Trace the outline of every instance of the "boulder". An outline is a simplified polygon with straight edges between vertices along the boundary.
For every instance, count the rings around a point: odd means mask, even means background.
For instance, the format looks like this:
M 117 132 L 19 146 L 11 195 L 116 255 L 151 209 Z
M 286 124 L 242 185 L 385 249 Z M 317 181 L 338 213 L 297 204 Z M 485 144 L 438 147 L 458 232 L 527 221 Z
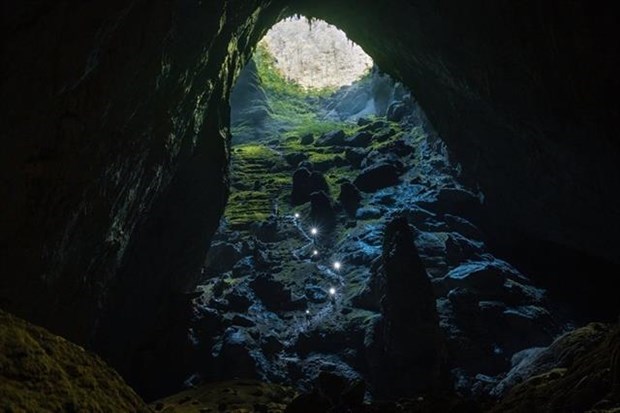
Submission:
M 292 186 L 291 201 L 292 205 L 301 205 L 309 200 L 310 190 L 310 177 L 311 173 L 307 168 L 300 167 L 294 172 L 292 180 Z
M 403 173 L 406 169 L 402 159 L 398 156 L 394 154 L 387 152 L 384 153 L 378 150 L 371 150 L 367 155 L 361 162 L 361 167 L 365 169 L 374 166 L 382 164 L 390 165 L 395 167 L 399 175 Z
M 290 289 L 282 282 L 275 280 L 270 274 L 260 274 L 250 282 L 250 287 L 261 300 L 267 309 L 271 311 L 284 311 L 296 309 L 303 307 L 305 303 L 298 299 L 294 300 Z
M 375 207 L 365 207 L 358 209 L 356 213 L 356 219 L 366 220 L 369 219 L 374 219 L 378 218 L 382 216 L 382 213 L 380 209 Z
M 252 319 L 244 315 L 237 314 L 232 317 L 231 323 L 233 326 L 248 327 L 253 327 L 257 324 Z
M 248 296 L 247 292 L 235 289 L 224 297 L 228 303 L 228 310 L 241 313 L 246 312 L 252 303 L 252 300 Z
M 358 147 L 364 147 L 368 146 L 371 142 L 373 138 L 373 134 L 368 131 L 361 131 L 350 137 L 344 140 L 343 144 L 347 146 Z
M 315 146 L 341 146 L 345 143 L 346 135 L 343 130 L 336 130 L 338 131 L 333 131 L 325 133 L 318 138 L 315 142 Z
M 409 145 L 402 140 L 396 140 L 386 144 L 378 149 L 378 153 L 391 153 L 399 157 L 404 157 L 409 155 L 413 153 L 414 149 L 411 145 Z
M 311 206 L 310 215 L 311 221 L 314 225 L 318 225 L 326 229 L 333 228 L 336 222 L 336 214 L 330 197 L 323 191 L 319 191 L 311 194 L 310 199 Z
M 270 215 L 267 220 L 260 222 L 254 223 L 252 226 L 254 232 L 258 240 L 265 242 L 275 242 L 279 240 L 278 223 L 278 218 L 274 215 Z
M 305 295 L 309 302 L 316 303 L 325 303 L 328 299 L 328 293 L 325 289 L 315 285 L 310 285 L 305 287 Z
M 309 133 L 304 135 L 300 138 L 300 144 L 305 145 L 309 145 L 313 143 L 314 142 L 314 138 L 313 134 Z
M 400 122 L 407 113 L 409 109 L 407 103 L 400 101 L 391 104 L 388 108 L 386 116 L 387 120 L 395 122 Z
M 362 117 L 360 117 L 357 121 L 357 125 L 361 127 L 364 126 L 368 125 L 373 122 L 370 119 Z
M 390 398 L 412 396 L 422 392 L 437 390 L 447 385 L 445 360 L 446 352 L 440 329 L 434 294 L 431 283 L 415 246 L 413 235 L 406 218 L 400 217 L 389 222 L 385 229 L 380 272 L 382 280 L 384 295 L 381 301 L 382 320 L 377 324 L 372 348 L 369 352 L 371 376 L 377 396 Z
M 362 199 L 361 193 L 357 187 L 353 184 L 349 182 L 344 182 L 346 183 L 341 184 L 340 189 L 339 200 L 343 208 L 349 215 L 354 216 L 359 206 Z
M 293 167 L 297 167 L 301 162 L 307 160 L 309 156 L 305 153 L 301 152 L 294 152 L 285 155 L 284 158 L 288 164 L 292 166 Z
M 266 355 L 273 355 L 280 352 L 284 349 L 284 345 L 278 338 L 278 337 L 272 334 L 268 334 L 261 337 L 261 347 Z
M 224 333 L 221 345 L 221 350 L 217 356 L 218 367 L 220 371 L 219 377 L 224 378 L 258 378 L 258 364 L 250 349 L 256 346 L 255 340 L 251 336 L 243 327 L 229 327 Z
M 220 241 L 217 241 L 212 243 L 205 261 L 205 265 L 207 272 L 216 275 L 231 270 L 233 266 L 242 256 L 242 249 L 240 243 L 232 243 Z
M 385 128 L 389 127 L 389 123 L 383 120 L 376 120 L 378 121 L 373 121 L 364 125 L 360 130 L 361 131 L 377 132 L 378 131 Z
M 399 173 L 396 167 L 393 165 L 383 163 L 377 165 L 366 167 L 358 176 L 354 181 L 355 186 L 364 192 L 375 192 L 380 189 L 395 185 L 399 182 Z
M 253 257 L 248 256 L 241 259 L 235 264 L 233 268 L 232 273 L 233 278 L 238 278 L 248 276 L 254 274 L 256 269 L 255 263 Z

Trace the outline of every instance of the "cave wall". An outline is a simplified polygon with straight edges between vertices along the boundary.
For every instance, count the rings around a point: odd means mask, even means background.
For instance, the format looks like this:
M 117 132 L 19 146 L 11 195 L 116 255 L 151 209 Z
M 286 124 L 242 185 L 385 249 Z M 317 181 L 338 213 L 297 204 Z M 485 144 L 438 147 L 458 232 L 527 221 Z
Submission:
M 228 95 L 235 75 L 264 31 L 275 22 L 281 7 L 273 9 L 269 1 L 151 1 L 61 2 L 43 1 L 3 5 L 3 77 L 0 91 L 2 114 L 1 257 L 0 304 L 5 308 L 81 343 L 91 343 L 95 335 L 127 317 L 138 327 L 170 294 L 182 292 L 200 263 L 225 204 L 227 193 Z M 116 336 L 99 339 L 108 342 Z
M 614 58 L 618 56 L 616 17 L 612 12 L 583 1 L 433 1 L 429 0 L 341 1 L 219 1 L 158 1 L 36 2 L 4 4 L 2 29 L 4 69 L 0 89 L 2 149 L 1 175 L 0 302 L 2 307 L 81 343 L 91 344 L 120 363 L 150 335 L 168 325 L 167 309 L 185 290 L 202 260 L 227 198 L 228 95 L 235 76 L 254 44 L 282 13 L 304 12 L 340 26 L 371 55 L 383 69 L 410 86 L 467 175 L 481 185 L 497 236 L 520 231 L 618 262 L 618 146 L 615 139 L 618 111 Z

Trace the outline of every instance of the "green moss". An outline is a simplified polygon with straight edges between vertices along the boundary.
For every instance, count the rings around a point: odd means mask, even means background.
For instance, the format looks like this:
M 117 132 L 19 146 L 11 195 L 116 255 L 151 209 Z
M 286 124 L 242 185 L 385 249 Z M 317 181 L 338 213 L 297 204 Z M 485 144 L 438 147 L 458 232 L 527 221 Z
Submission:
M 117 373 L 96 356 L 87 352 L 82 348 L 29 323 L 0 311 L 0 410 L 7 412 L 147 412 L 151 411 Z
M 231 164 L 232 189 L 227 208 L 224 213 L 224 217 L 233 228 L 243 228 L 249 224 L 267 219 L 277 203 L 279 208 L 284 203 L 280 200 L 285 196 L 286 189 L 290 188 L 291 180 L 290 168 L 286 163 L 280 153 L 264 144 L 255 143 L 238 145 L 233 148 Z

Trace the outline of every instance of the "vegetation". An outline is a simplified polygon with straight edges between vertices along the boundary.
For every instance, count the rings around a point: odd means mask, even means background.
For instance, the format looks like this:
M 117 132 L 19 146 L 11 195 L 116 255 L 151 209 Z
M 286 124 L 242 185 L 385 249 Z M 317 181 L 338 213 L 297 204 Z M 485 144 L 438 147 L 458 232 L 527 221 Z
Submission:
M 6 412 L 146 412 L 151 411 L 117 373 L 96 356 L 60 337 L 53 335 L 43 328 L 37 327 L 0 310 L 0 386 L 0 410 Z
M 288 134 L 305 134 L 309 133 L 318 134 L 334 129 L 352 127 L 345 122 L 327 121 L 321 118 L 321 104 L 334 93 L 335 89 L 306 89 L 294 82 L 288 81 L 275 65 L 275 60 L 264 45 L 259 44 L 254 54 L 254 58 L 262 85 L 269 99 L 273 121 L 282 129 L 286 129 Z
M 323 171 L 333 197 L 338 195 L 340 185 L 344 179 L 353 180 L 358 173 L 350 166 L 344 165 L 345 153 L 341 147 L 319 147 L 312 144 L 302 146 L 300 137 L 310 134 L 317 138 L 327 132 L 341 129 L 350 137 L 361 129 L 356 124 L 323 119 L 325 103 L 333 92 L 329 90 L 306 90 L 298 84 L 287 81 L 275 66 L 274 59 L 264 45 L 259 44 L 254 56 L 259 76 L 270 106 L 270 133 L 251 143 L 233 145 L 231 160 L 231 194 L 224 216 L 227 222 L 232 228 L 241 230 L 248 229 L 250 224 L 266 220 L 276 208 L 282 213 L 291 212 L 290 199 L 293 172 L 295 168 L 286 162 L 286 157 L 293 154 L 302 154 L 319 170 Z M 367 149 L 380 149 L 403 136 L 398 123 L 387 123 L 386 127 L 375 133 L 382 134 L 391 128 L 395 131 L 385 140 L 372 142 Z
M 283 199 L 291 184 L 291 176 L 286 163 L 281 154 L 262 143 L 237 145 L 233 148 L 231 165 L 232 187 L 232 192 L 224 215 L 229 224 L 233 227 L 243 227 L 250 223 L 265 220 L 275 207 L 285 203 Z

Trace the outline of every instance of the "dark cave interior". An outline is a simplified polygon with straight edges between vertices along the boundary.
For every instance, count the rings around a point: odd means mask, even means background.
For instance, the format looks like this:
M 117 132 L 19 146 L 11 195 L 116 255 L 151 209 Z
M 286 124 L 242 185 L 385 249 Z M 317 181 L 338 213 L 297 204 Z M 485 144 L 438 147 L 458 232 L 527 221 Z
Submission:
M 606 6 L 584 2 L 387 0 L 383 2 L 282 0 L 52 2 L 43 0 L 3 6 L 2 157 L 0 268 L 0 407 L 7 411 L 104 411 L 439 412 L 449 411 L 612 412 L 620 408 L 620 305 L 615 288 L 619 265 L 620 155 L 618 140 L 618 15 Z M 300 14 L 325 21 L 343 30 L 382 69 L 328 96 L 300 97 L 289 106 L 307 105 L 323 113 L 321 122 L 290 126 L 276 110 L 284 99 L 262 80 L 255 52 L 258 42 L 277 21 Z M 377 98 L 378 83 L 391 97 L 383 110 L 363 112 Z

